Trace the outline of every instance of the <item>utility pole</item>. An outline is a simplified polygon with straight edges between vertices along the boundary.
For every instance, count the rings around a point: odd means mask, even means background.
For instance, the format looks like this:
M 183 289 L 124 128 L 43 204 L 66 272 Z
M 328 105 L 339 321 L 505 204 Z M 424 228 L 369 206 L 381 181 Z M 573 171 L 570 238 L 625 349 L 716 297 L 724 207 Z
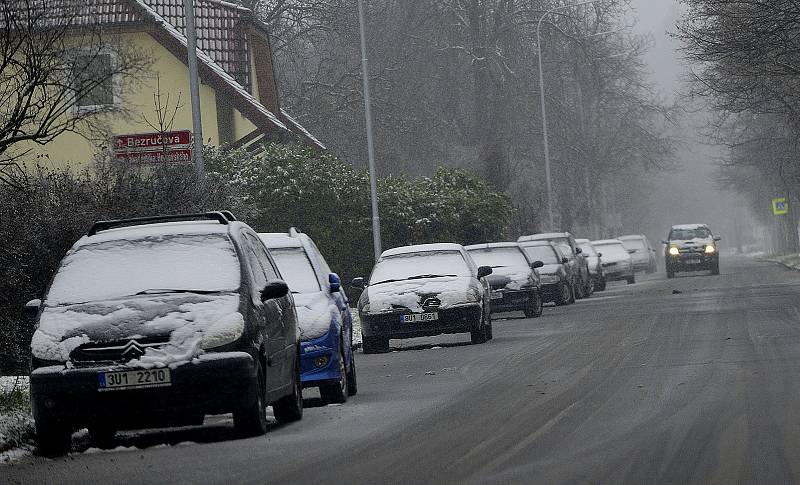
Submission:
M 378 260 L 382 251 L 381 244 L 381 234 L 377 195 L 377 181 L 375 165 L 373 132 L 370 95 L 368 63 L 366 47 L 365 20 L 363 0 L 358 0 L 358 6 L 362 60 L 362 72 L 367 138 L 370 184 L 373 238 L 374 256 L 376 261 Z
M 199 91 L 199 82 L 197 56 L 197 43 L 193 5 L 193 0 L 183 0 L 186 26 L 187 48 L 187 63 L 190 85 L 194 146 L 194 158 L 196 170 L 199 176 L 203 176 L 205 172 L 204 168 L 203 149 L 203 139 L 201 117 L 201 111 Z

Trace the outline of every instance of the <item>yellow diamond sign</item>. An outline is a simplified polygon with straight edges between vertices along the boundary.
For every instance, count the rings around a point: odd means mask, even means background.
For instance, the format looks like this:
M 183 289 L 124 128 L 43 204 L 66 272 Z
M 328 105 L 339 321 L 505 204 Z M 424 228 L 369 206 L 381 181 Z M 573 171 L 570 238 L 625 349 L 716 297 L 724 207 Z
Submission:
M 772 210 L 774 215 L 784 215 L 788 214 L 789 210 L 789 206 L 788 201 L 784 198 L 772 198 Z

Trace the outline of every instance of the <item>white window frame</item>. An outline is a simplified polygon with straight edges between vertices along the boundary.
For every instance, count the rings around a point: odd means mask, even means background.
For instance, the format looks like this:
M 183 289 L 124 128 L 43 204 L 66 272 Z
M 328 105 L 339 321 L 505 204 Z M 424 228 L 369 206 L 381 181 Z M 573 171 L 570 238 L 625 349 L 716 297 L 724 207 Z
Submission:
M 112 87 L 112 104 L 86 105 L 82 105 L 76 104 L 71 107 L 74 114 L 81 115 L 97 112 L 103 112 L 112 111 L 121 106 L 122 102 L 121 89 L 121 75 L 118 73 L 112 75 L 111 79 Z M 77 49 L 72 56 L 73 61 L 80 57 L 87 56 L 92 56 L 109 55 L 112 66 L 116 67 L 119 60 L 118 54 L 112 49 L 105 47 L 98 50 L 83 48 Z M 71 84 L 76 79 L 72 78 L 68 80 Z

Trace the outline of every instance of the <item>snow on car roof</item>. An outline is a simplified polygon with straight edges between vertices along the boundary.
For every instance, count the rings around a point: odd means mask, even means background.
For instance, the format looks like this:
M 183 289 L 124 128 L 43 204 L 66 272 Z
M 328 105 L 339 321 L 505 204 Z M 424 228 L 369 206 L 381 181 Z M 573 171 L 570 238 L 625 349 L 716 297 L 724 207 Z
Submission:
M 544 233 L 536 234 L 532 235 L 522 236 L 518 239 L 518 242 L 540 240 L 546 240 L 554 238 L 560 238 L 569 237 L 571 234 L 567 232 L 555 232 L 551 233 Z
M 602 240 L 590 241 L 593 246 L 603 245 L 620 244 L 621 246 L 622 242 L 618 239 L 605 239 L 607 240 Z
M 621 236 L 617 237 L 617 239 L 622 240 L 624 240 L 645 239 L 645 235 L 623 235 L 625 236 Z
M 180 234 L 187 235 L 226 234 L 230 226 L 243 223 L 236 221 L 226 224 L 221 224 L 215 221 L 211 222 L 207 220 L 198 220 L 196 221 L 182 221 L 155 223 L 121 227 L 104 230 L 92 236 L 84 236 L 75 243 L 75 248 L 83 245 L 109 241 L 135 239 L 140 239 L 146 237 L 155 237 Z
M 707 228 L 709 227 L 705 224 L 683 224 L 679 225 L 673 225 L 670 229 L 677 230 L 692 230 L 700 228 Z
M 454 243 L 435 243 L 431 244 L 423 244 L 399 247 L 387 250 L 381 254 L 381 258 L 395 255 L 431 251 L 460 251 L 464 248 L 462 245 Z
M 577 239 L 574 241 L 578 244 L 583 244 L 590 243 L 592 242 L 588 239 Z
M 299 248 L 303 247 L 299 238 L 293 237 L 287 233 L 258 233 L 259 237 L 268 248 Z
M 516 242 L 496 242 L 494 243 L 488 243 L 471 245 L 463 247 L 468 251 L 471 251 L 483 249 L 494 248 L 519 247 L 519 244 Z

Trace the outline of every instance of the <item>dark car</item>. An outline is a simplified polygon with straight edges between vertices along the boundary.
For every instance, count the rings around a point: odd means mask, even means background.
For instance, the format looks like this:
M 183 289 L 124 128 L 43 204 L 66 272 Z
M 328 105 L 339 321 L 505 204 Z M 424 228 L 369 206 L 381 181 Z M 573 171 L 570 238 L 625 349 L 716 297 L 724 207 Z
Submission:
M 353 330 L 352 320 L 347 297 L 337 274 L 333 273 L 318 248 L 308 235 L 291 228 L 288 233 L 263 233 L 259 235 L 268 248 L 279 269 L 286 280 L 293 295 L 297 313 L 301 361 L 301 379 L 304 387 L 318 387 L 322 400 L 327 403 L 343 403 L 357 392 L 356 367 L 352 345 Z
M 491 307 L 493 313 L 515 311 L 523 311 L 526 317 L 533 318 L 541 316 L 543 302 L 540 286 L 540 278 L 537 268 L 541 267 L 541 263 L 537 264 L 528 259 L 524 251 L 514 242 L 500 242 L 467 246 L 466 249 L 478 266 L 490 266 L 494 272 L 487 278 L 491 291 Z
M 545 233 L 523 236 L 518 239 L 519 243 L 535 241 L 548 241 L 561 248 L 561 252 L 569 259 L 568 263 L 575 278 L 574 296 L 579 299 L 587 297 L 593 293 L 594 289 L 593 281 L 590 275 L 587 261 L 575 239 L 571 233 L 567 232 L 561 232 L 559 233 Z
M 267 425 L 266 406 L 272 405 L 275 416 L 282 423 L 302 419 L 302 402 L 295 311 L 292 296 L 263 243 L 249 226 L 221 212 L 98 222 L 65 255 L 42 301 L 30 301 L 25 311 L 36 315 L 37 326 L 32 339 L 31 399 L 40 453 L 54 455 L 69 451 L 72 430 L 87 426 L 93 440 L 101 445 L 111 443 L 117 430 L 203 424 L 204 415 L 233 412 L 234 429 L 241 435 L 264 434 Z
M 568 259 L 565 255 L 560 252 L 557 246 L 547 241 L 532 241 L 521 243 L 521 247 L 526 254 L 528 259 L 541 264 L 537 270 L 539 274 L 544 302 L 552 302 L 559 306 L 575 303 L 575 279 L 571 272 Z
M 673 225 L 666 241 L 662 241 L 665 245 L 665 261 L 667 277 L 673 279 L 675 272 L 709 270 L 714 275 L 719 275 L 719 254 L 717 243 L 722 238 L 714 236 L 706 224 Z
M 358 304 L 364 353 L 388 352 L 390 338 L 407 338 L 469 332 L 473 344 L 483 343 L 492 338 L 490 291 L 486 277 L 493 273 L 490 267 L 478 267 L 461 244 L 441 243 L 401 247 L 384 251 L 373 269 L 367 285 L 362 278 L 354 279 L 353 286 L 363 288 Z

